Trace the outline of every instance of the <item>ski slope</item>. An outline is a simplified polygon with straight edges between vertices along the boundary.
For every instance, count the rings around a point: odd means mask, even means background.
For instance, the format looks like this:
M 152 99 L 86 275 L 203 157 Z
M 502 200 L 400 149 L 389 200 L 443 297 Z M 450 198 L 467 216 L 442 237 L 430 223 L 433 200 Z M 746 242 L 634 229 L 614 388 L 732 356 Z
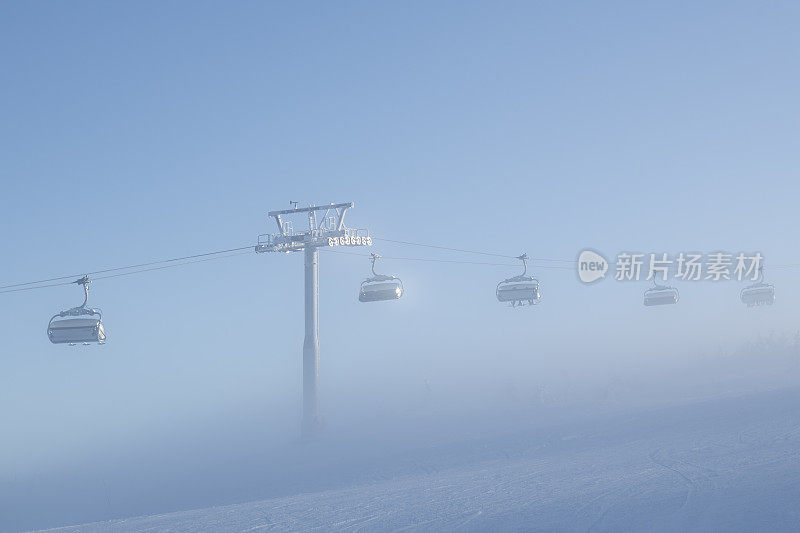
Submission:
M 724 530 L 729 531 L 800 531 L 800 387 L 696 401 L 665 407 L 593 415 L 527 430 L 523 422 L 518 431 L 487 438 L 476 438 L 418 450 L 385 461 L 356 479 L 336 487 L 241 504 L 103 522 L 55 529 L 60 532 L 243 531 L 325 530 L 342 531 L 513 531 L 626 531 Z

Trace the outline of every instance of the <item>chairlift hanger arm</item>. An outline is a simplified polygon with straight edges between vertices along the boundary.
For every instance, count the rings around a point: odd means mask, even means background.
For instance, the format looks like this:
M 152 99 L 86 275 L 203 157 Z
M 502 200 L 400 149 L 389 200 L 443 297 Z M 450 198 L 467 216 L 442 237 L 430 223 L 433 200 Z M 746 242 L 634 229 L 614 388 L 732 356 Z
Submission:
M 527 273 L 527 262 L 529 258 L 530 257 L 526 254 L 528 253 L 523 253 L 523 254 L 517 257 L 517 259 L 521 260 L 523 263 L 524 270 L 521 276 L 525 276 Z
M 376 260 L 380 258 L 381 256 L 377 254 L 373 253 L 370 254 L 371 262 L 371 267 L 373 275 L 377 277 L 378 276 L 375 271 L 375 266 Z
M 85 308 L 88 302 L 89 289 L 89 285 L 91 281 L 88 274 L 74 281 L 73 283 L 78 284 L 83 286 L 85 296 L 84 301 L 78 308 L 80 309 Z

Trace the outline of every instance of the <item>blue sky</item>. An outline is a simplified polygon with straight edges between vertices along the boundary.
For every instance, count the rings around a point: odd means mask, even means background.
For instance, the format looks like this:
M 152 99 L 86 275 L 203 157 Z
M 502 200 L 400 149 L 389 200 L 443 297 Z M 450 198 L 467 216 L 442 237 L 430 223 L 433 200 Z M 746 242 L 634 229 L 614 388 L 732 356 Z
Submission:
M 799 7 L 791 2 L 548 3 L 526 2 L 291 2 L 4 3 L 0 7 L 0 171 L 5 284 L 253 244 L 258 234 L 273 230 L 265 212 L 300 204 L 355 201 L 347 222 L 383 237 L 501 253 L 572 259 L 586 246 L 606 252 L 761 251 L 772 264 L 800 263 L 794 230 L 797 225 L 800 62 Z M 302 256 L 254 255 L 94 283 L 89 302 L 104 310 L 110 343 L 82 350 L 49 345 L 44 329 L 51 314 L 81 302 L 78 288 L 63 287 L 0 295 L 0 423 L 11 432 L 0 444 L 0 478 L 29 477 L 43 465 L 58 467 L 112 444 L 139 450 L 156 450 L 160 428 L 224 419 L 245 411 L 286 421 L 274 431 L 293 433 L 299 401 L 302 330 Z M 770 273 L 779 290 L 775 307 L 752 312 L 737 302 L 739 283 L 683 285 L 679 307 L 646 311 L 639 300 L 646 283 L 580 286 L 573 272 L 532 268 L 542 282 L 544 302 L 538 309 L 510 310 L 494 301 L 494 285 L 517 268 L 385 261 L 381 270 L 403 277 L 408 295 L 394 305 L 363 306 L 356 301 L 358 283 L 370 272 L 365 258 L 328 254 L 321 258 L 321 340 L 323 397 L 333 418 L 337 397 L 356 406 L 383 390 L 412 394 L 426 379 L 443 387 L 519 378 L 524 384 L 553 375 L 617 372 L 632 360 L 646 366 L 774 332 L 791 334 L 799 326 L 797 269 Z M 374 250 L 385 255 L 476 260 L 482 258 L 380 244 Z

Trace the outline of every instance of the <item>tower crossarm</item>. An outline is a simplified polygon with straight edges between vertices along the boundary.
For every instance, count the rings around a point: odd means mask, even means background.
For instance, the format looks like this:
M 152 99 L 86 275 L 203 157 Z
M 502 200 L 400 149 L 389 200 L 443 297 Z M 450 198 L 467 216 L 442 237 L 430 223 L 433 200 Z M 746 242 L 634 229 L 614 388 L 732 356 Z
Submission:
M 325 205 L 270 211 L 267 215 L 274 219 L 278 229 L 278 233 L 260 235 L 258 244 L 255 248 L 255 252 L 282 252 L 301 251 L 307 248 L 316 248 L 324 246 L 358 246 L 371 245 L 372 241 L 367 230 L 362 228 L 357 229 L 347 228 L 344 223 L 346 211 L 354 206 L 353 202 L 346 203 L 333 203 Z M 293 224 L 286 219 L 291 215 L 302 214 L 306 215 L 308 219 L 308 230 L 301 232 L 295 230 Z

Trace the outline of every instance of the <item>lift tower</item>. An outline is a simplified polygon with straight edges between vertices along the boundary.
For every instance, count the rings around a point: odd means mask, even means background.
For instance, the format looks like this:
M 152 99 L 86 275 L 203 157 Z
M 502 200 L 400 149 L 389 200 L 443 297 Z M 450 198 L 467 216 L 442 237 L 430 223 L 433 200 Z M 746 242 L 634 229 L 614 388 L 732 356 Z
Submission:
M 260 235 L 255 249 L 256 253 L 271 252 L 304 252 L 305 288 L 305 335 L 303 347 L 303 407 L 302 434 L 307 437 L 312 435 L 318 430 L 320 423 L 318 390 L 319 384 L 319 341 L 318 337 L 319 323 L 318 311 L 319 295 L 319 247 L 354 246 L 372 246 L 372 240 L 366 229 L 347 228 L 344 224 L 344 217 L 348 209 L 354 206 L 353 202 L 298 208 L 296 202 L 289 202 L 294 205 L 293 209 L 274 211 L 267 213 L 277 223 L 278 233 Z M 308 220 L 308 231 L 294 231 L 293 223 L 288 217 L 305 214 Z

